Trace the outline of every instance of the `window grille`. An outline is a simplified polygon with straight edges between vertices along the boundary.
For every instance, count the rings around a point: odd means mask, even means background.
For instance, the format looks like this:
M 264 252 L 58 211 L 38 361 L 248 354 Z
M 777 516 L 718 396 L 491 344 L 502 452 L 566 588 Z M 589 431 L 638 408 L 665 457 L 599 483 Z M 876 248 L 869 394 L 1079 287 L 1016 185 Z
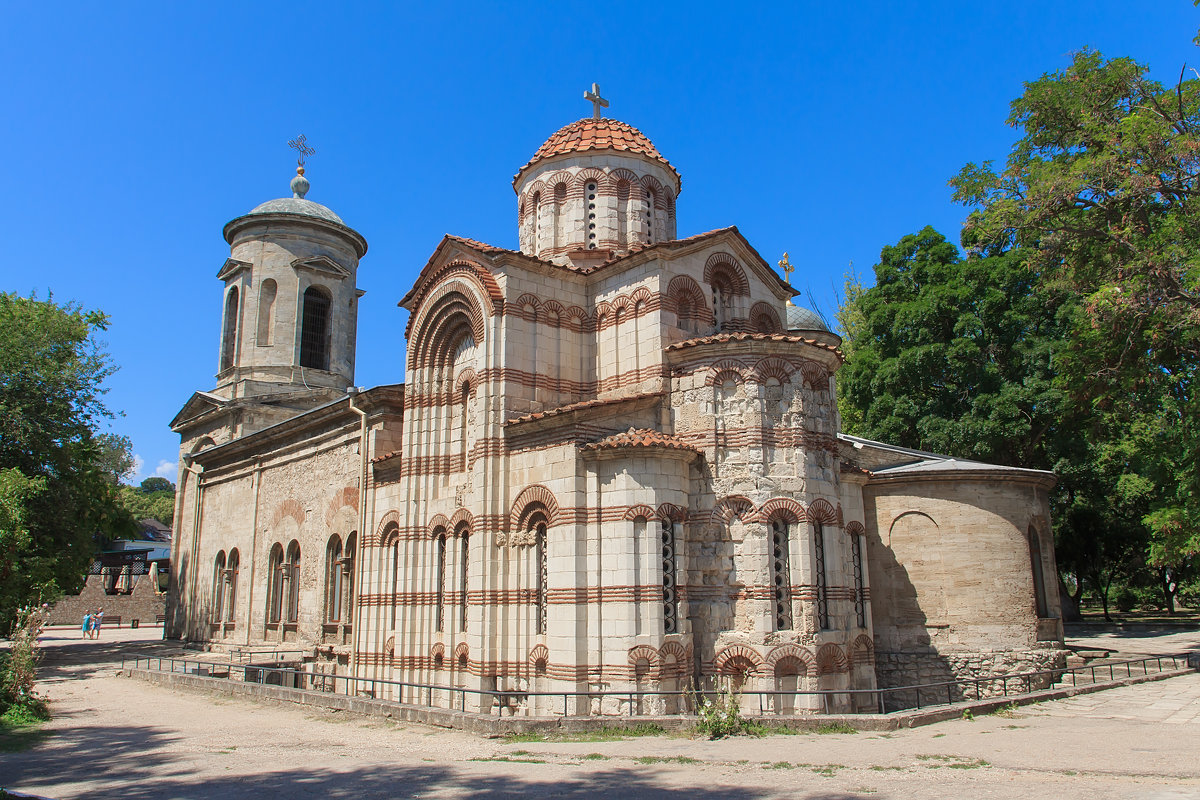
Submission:
M 792 628 L 792 617 L 790 583 L 789 538 L 788 523 L 780 518 L 771 523 L 772 537 L 771 568 L 775 623 L 776 630 L 788 630 Z
M 544 522 L 538 522 L 536 529 L 536 534 L 537 586 L 537 634 L 543 634 L 547 633 L 547 591 L 548 579 L 547 530 Z
M 677 572 L 676 545 L 674 523 L 669 519 L 664 519 L 661 524 L 662 563 L 663 579 L 663 591 L 664 633 L 670 634 L 678 632 L 678 599 L 676 582 Z
M 435 630 L 440 632 L 444 630 L 445 581 L 446 575 L 446 537 L 443 533 L 437 536 L 437 557 L 436 612 Z
M 304 294 L 301 340 L 301 353 L 300 366 L 324 370 L 329 370 L 329 336 L 330 298 L 316 287 L 309 287 Z
M 854 585 L 854 592 L 855 610 L 858 627 L 863 628 L 867 627 L 866 614 L 861 536 L 855 533 L 851 535 L 852 561 Z
M 816 587 L 816 612 L 818 629 L 823 630 L 829 628 L 828 598 L 823 526 L 820 522 L 814 524 L 815 528 L 814 539 L 815 579 Z

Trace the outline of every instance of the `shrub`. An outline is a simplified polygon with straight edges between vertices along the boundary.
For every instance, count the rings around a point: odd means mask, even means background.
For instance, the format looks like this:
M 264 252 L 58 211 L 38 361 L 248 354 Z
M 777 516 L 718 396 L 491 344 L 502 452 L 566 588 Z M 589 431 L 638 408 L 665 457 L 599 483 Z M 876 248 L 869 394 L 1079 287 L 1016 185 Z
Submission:
M 48 711 L 45 702 L 37 696 L 34 689 L 36 668 L 40 655 L 38 651 L 37 639 L 48 617 L 49 607 L 45 605 L 39 607 L 27 607 L 19 609 L 13 631 L 10 649 L 0 663 L 0 718 L 13 725 L 21 725 L 47 719 Z
M 1117 592 L 1114 598 L 1114 605 L 1119 612 L 1126 613 L 1132 611 L 1137 604 L 1138 598 L 1134 590 L 1127 586 L 1123 586 Z
M 696 726 L 696 730 L 712 739 L 718 739 L 734 735 L 763 735 L 765 728 L 758 722 L 741 718 L 739 699 L 731 683 L 711 700 L 697 693 L 696 706 L 699 719 Z

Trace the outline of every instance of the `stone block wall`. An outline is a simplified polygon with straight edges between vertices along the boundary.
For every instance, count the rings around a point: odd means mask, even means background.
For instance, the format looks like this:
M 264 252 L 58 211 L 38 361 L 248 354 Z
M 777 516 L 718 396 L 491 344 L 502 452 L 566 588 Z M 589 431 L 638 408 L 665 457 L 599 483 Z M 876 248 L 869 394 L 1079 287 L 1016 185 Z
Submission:
M 156 625 L 158 616 L 165 614 L 165 593 L 158 592 L 147 575 L 133 577 L 134 585 L 132 593 L 127 595 L 110 595 L 105 593 L 102 575 L 89 575 L 80 594 L 64 597 L 52 607 L 49 619 L 50 625 L 70 625 L 81 626 L 84 613 L 89 610 L 95 611 L 103 606 L 105 614 L 104 624 L 110 624 L 115 617 L 121 617 L 121 626 L 127 626 L 136 618 L 142 626 Z

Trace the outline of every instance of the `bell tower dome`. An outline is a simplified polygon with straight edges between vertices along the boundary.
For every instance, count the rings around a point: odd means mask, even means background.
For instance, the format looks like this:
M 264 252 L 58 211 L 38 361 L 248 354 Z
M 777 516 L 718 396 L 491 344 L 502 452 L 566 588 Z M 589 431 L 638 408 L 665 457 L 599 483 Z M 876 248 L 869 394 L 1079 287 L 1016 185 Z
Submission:
M 229 399 L 303 391 L 345 391 L 354 381 L 357 308 L 362 293 L 356 286 L 357 264 L 368 248 L 364 238 L 327 207 L 304 198 L 310 187 L 303 164 L 303 149 L 296 176 L 291 181 L 292 196 L 268 201 L 226 224 L 223 232 L 232 252 L 216 276 L 223 284 L 223 311 L 216 393 Z
M 675 202 L 682 185 L 679 174 L 642 132 L 624 122 L 600 117 L 600 109 L 607 106 L 595 84 L 585 97 L 594 103 L 594 115 L 563 127 L 546 140 L 514 178 L 513 185 L 518 198 L 519 239 L 521 252 L 561 264 L 593 263 L 647 244 L 676 238 Z

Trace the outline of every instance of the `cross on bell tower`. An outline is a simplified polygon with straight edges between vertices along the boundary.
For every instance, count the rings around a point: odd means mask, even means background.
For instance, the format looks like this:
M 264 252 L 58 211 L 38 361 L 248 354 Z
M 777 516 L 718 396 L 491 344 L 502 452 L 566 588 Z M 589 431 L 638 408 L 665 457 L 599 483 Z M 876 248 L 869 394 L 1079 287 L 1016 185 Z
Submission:
M 778 266 L 784 274 L 784 281 L 790 283 L 790 276 L 795 268 L 790 262 L 789 257 L 787 252 L 784 252 L 782 259 L 778 262 Z
M 601 108 L 607 108 L 609 105 L 609 101 L 601 97 L 599 88 L 597 83 L 593 83 L 590 91 L 585 91 L 584 98 L 593 104 L 593 119 L 601 119 Z

